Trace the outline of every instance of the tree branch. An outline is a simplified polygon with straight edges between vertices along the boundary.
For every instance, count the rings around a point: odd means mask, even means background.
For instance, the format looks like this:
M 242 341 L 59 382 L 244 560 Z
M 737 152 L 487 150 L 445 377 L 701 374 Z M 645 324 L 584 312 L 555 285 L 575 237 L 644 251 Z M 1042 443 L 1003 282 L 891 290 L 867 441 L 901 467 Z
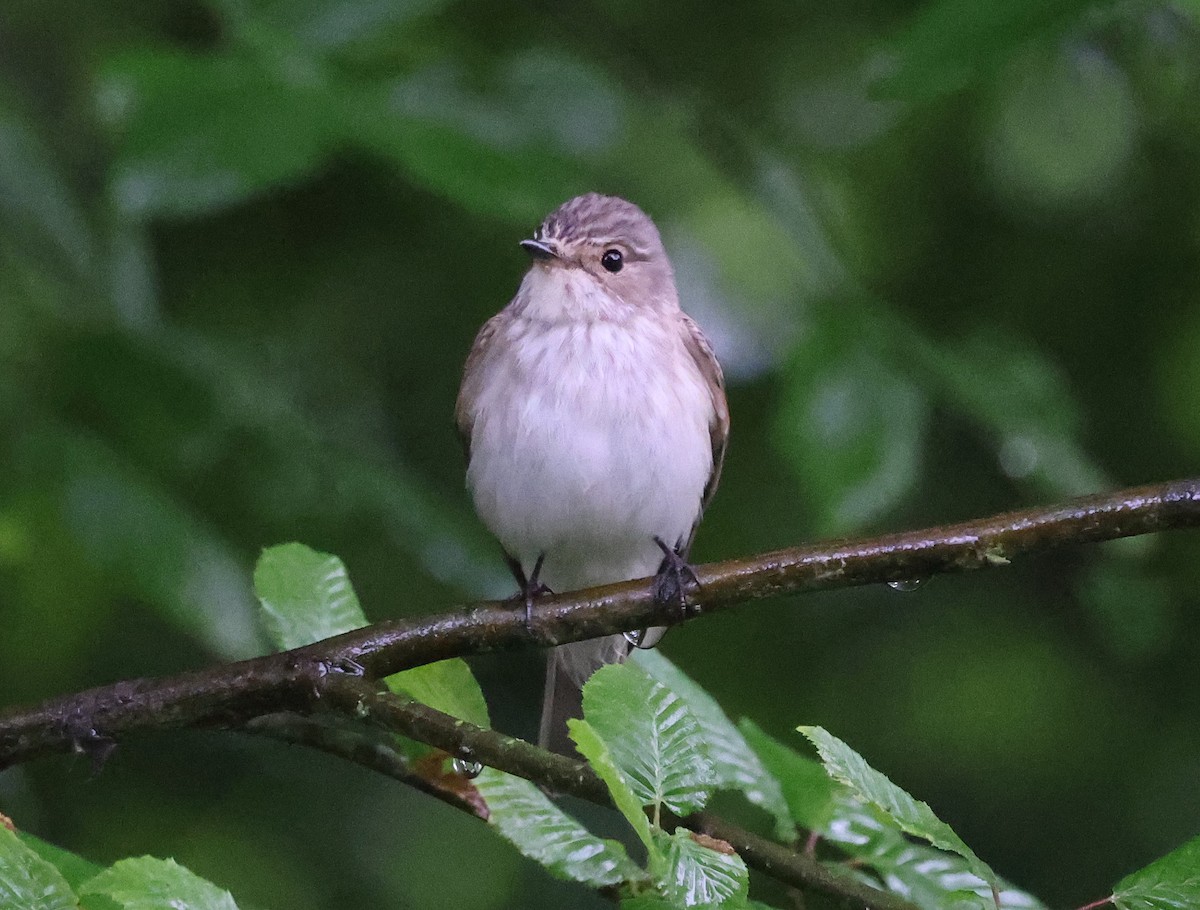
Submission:
M 323 749 L 407 782 L 423 777 L 422 789 L 475 815 L 481 811 L 447 781 L 433 781 L 408 767 L 397 754 L 365 738 L 344 738 L 303 716 L 333 709 L 360 720 L 364 713 L 382 727 L 568 793 L 607 803 L 603 785 L 584 764 L 545 752 L 519 740 L 476 728 L 395 696 L 381 696 L 359 673 L 372 680 L 425 663 L 474 653 L 564 643 L 651 625 L 673 625 L 699 615 L 765 597 L 894 581 L 1007 565 L 1015 557 L 1056 547 L 1200 525 L 1200 480 L 1184 480 L 1080 499 L 1059 506 L 1008 513 L 988 519 L 856 541 L 801 547 L 696 568 L 701 587 L 690 595 L 687 615 L 655 604 L 647 579 L 538 599 L 527 626 L 523 605 L 484 601 L 441 616 L 380 623 L 295 650 L 169 677 L 128 680 L 0 713 L 0 768 L 70 749 L 86 751 L 99 761 L 123 736 L 139 730 L 196 727 L 242 728 Z M 732 843 L 751 865 L 789 884 L 849 895 L 857 884 L 837 877 L 808 857 L 702 815 L 682 823 Z M 911 904 L 867 888 L 856 899 L 881 910 L 911 910 Z
M 604 806 L 613 806 L 606 786 L 585 763 L 540 749 L 527 742 L 467 723 L 400 694 L 376 691 L 368 681 L 351 677 L 331 678 L 324 690 L 328 705 L 348 715 L 358 717 L 385 730 L 430 744 L 448 753 L 531 780 L 558 792 L 569 794 Z M 669 818 L 662 823 L 669 829 L 674 823 L 730 843 L 748 865 L 789 886 L 818 891 L 854 901 L 867 910 L 916 910 L 916 906 L 896 895 L 873 888 L 847 876 L 839 876 L 812 857 L 793 850 L 704 812 L 679 819 Z
M 701 587 L 690 594 L 688 615 L 656 605 L 647 579 L 537 599 L 528 627 L 523 606 L 512 602 L 479 602 L 447 614 L 378 623 L 295 650 L 169 677 L 128 680 L 0 713 L 0 768 L 50 754 L 112 741 L 137 730 L 191 727 L 238 727 L 255 717 L 283 711 L 306 715 L 317 707 L 324 678 L 349 669 L 377 678 L 445 658 L 485 652 L 559 644 L 652 625 L 671 625 L 763 597 L 849 587 L 1006 565 L 1017 556 L 1071 544 L 1096 542 L 1200 524 L 1200 479 L 1164 483 L 1078 499 L 1063 505 L 1007 513 L 987 519 L 860 540 L 800 547 L 696 567 Z

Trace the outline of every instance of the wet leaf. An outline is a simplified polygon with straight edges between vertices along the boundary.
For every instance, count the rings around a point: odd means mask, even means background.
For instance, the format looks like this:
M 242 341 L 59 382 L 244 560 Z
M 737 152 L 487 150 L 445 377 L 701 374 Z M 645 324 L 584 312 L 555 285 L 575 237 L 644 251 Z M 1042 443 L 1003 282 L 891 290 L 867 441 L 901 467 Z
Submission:
M 630 659 L 661 684 L 682 698 L 698 721 L 708 756 L 713 763 L 714 785 L 717 789 L 730 789 L 739 791 L 752 803 L 768 811 L 774 817 L 777 837 L 786 842 L 795 838 L 795 827 L 778 780 L 759 759 L 742 734 L 725 715 L 715 699 L 681 671 L 657 650 L 637 650 Z M 828 781 L 822 769 L 814 764 L 819 774 Z
M 748 871 L 744 863 L 728 844 L 712 841 L 683 828 L 677 828 L 671 836 L 659 835 L 660 845 L 665 857 L 665 869 L 660 878 L 660 885 L 664 895 L 673 906 L 688 908 L 740 907 L 744 902 L 748 888 Z
M 468 665 L 460 658 L 453 658 L 417 667 L 388 677 L 384 680 L 393 691 L 401 692 L 437 710 L 485 728 L 491 727 L 488 708 L 481 689 Z
M 938 848 L 957 854 L 967 861 L 970 870 L 980 878 L 990 883 L 997 880 L 995 873 L 979 859 L 948 825 L 937 818 L 927 804 L 917 800 L 867 764 L 863 758 L 846 744 L 820 727 L 800 727 L 799 729 L 816 747 L 830 775 L 862 798 L 886 813 L 908 834 L 924 838 Z
M 753 721 L 743 718 L 738 725 L 740 731 L 768 771 L 778 780 L 791 817 L 800 825 L 810 830 L 825 831 L 838 806 L 838 798 L 843 788 L 834 782 L 820 763 L 787 747 L 760 729 Z
M 0 907 L 15 908 L 22 910 L 76 910 L 78 902 L 65 878 L 53 865 L 22 842 L 14 832 L 0 824 Z
M 25 832 L 18 832 L 18 837 L 23 844 L 43 859 L 49 862 L 59 871 L 70 886 L 77 889 L 86 881 L 92 878 L 102 870 L 100 866 L 80 856 Z M 4 903 L 0 901 L 0 907 Z
M 121 860 L 94 878 L 81 889 L 81 897 L 102 896 L 114 902 L 124 910 L 162 910 L 165 906 L 175 910 L 238 910 L 231 893 L 201 878 L 169 858 L 165 860 L 147 857 Z
M 280 651 L 296 648 L 365 626 L 367 622 L 343 563 L 338 557 L 316 551 L 300 543 L 289 543 L 267 548 L 260 557 L 254 575 L 254 583 L 264 623 L 273 643 Z
M 1200 837 L 1197 837 L 1146 867 L 1122 879 L 1113 890 L 1112 901 L 1117 910 L 1191 910 L 1200 905 Z
M 613 663 L 598 670 L 583 688 L 584 717 L 608 747 L 612 760 L 643 805 L 656 807 L 663 806 L 678 815 L 686 815 L 698 810 L 706 803 L 714 782 L 712 764 L 702 744 L 700 726 L 694 715 L 680 697 L 631 665 Z
M 657 858 L 658 849 L 651 835 L 651 827 L 643 809 L 643 805 L 634 793 L 624 775 L 614 762 L 606 744 L 587 722 L 571 717 L 567 723 L 570 737 L 580 753 L 606 785 L 615 805 L 630 824 L 651 855 L 653 863 Z
M 534 860 L 559 877 L 599 887 L 642 877 L 642 871 L 629 858 L 620 843 L 597 837 L 560 809 L 531 782 L 491 768 L 485 768 L 474 783 L 490 811 L 489 823 L 524 855 Z

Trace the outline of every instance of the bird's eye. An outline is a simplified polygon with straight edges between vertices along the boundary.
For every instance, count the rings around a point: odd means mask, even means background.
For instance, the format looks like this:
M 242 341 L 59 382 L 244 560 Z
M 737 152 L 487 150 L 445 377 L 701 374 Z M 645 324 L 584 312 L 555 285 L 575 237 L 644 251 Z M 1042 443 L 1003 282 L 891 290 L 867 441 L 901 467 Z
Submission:
M 621 252 L 616 249 L 609 249 L 604 252 L 601 258 L 601 265 L 608 271 L 612 273 L 618 272 L 622 269 L 623 263 L 623 257 Z

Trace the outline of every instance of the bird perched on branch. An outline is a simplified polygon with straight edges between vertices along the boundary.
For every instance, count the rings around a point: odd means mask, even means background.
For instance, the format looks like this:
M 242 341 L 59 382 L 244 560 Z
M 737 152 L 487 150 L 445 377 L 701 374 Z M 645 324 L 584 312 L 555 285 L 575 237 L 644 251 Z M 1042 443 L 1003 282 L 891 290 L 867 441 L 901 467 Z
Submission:
M 655 596 L 661 603 L 685 603 L 687 556 L 700 519 L 717 486 L 728 438 L 729 418 L 721 369 L 700 327 L 680 309 L 672 268 L 654 223 L 639 207 L 621 198 L 590 193 L 571 199 L 547 216 L 531 238 L 520 242 L 533 261 L 513 300 L 481 328 L 466 361 L 455 417 L 468 455 L 467 481 L 479 517 L 501 544 L 528 610 L 538 593 L 562 592 L 656 574 Z M 624 659 L 632 644 L 650 648 L 661 638 L 663 629 L 649 629 L 556 647 L 549 658 L 540 738 L 543 746 L 569 753 L 564 721 L 579 712 L 579 687 L 599 665 Z

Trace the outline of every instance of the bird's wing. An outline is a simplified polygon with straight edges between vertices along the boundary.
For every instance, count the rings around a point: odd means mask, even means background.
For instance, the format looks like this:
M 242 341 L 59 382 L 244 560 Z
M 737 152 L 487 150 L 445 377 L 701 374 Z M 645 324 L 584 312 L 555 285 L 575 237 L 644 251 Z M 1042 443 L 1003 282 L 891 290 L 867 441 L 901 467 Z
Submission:
M 686 557 L 705 509 L 715 493 L 719 482 L 729 438 L 730 419 L 722 370 L 706 337 L 692 318 L 683 313 L 681 321 L 684 345 L 708 387 L 714 411 L 709 426 L 712 449 L 712 471 L 703 491 L 700 509 L 687 539 L 680 548 L 681 555 Z
M 509 318 L 505 312 L 501 311 L 482 326 L 475 339 L 466 360 L 455 410 L 455 422 L 465 455 L 469 464 L 472 431 L 475 419 L 475 408 L 486 374 L 484 363 L 492 349 L 492 343 Z

